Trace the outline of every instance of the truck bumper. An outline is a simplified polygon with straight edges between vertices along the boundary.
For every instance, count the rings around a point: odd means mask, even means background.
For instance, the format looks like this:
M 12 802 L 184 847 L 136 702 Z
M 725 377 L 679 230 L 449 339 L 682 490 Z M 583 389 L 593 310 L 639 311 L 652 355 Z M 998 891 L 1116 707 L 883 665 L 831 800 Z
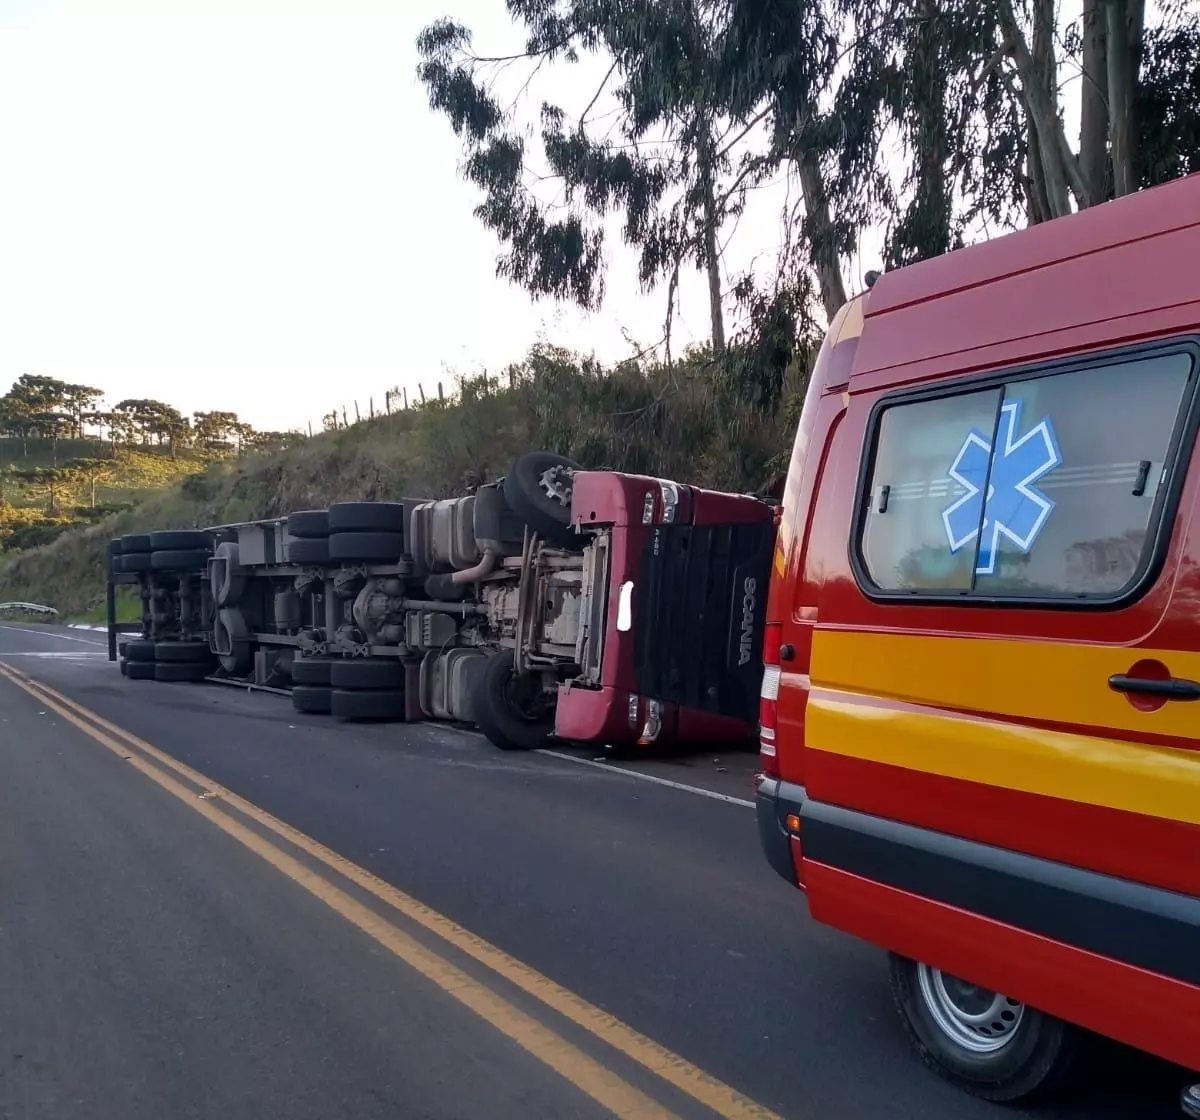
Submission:
M 768 862 L 777 873 L 793 885 L 803 888 L 800 866 L 801 847 L 799 834 L 788 829 L 786 822 L 789 815 L 800 817 L 806 794 L 803 786 L 760 775 L 756 795 L 756 812 L 760 842 Z

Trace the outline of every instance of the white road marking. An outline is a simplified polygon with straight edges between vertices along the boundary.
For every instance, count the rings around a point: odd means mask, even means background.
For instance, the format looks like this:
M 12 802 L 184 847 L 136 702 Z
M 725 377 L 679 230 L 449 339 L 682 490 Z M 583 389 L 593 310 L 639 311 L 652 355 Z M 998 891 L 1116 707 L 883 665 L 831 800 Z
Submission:
M 584 758 L 549 749 L 538 749 L 536 753 L 562 760 L 618 774 L 730 804 L 751 808 L 755 808 L 754 801 L 663 778 L 598 761 Z
M 72 650 L 68 651 L 17 651 L 13 652 L 5 651 L 0 654 L 0 658 L 7 659 L 15 657 L 36 658 L 50 658 L 73 659 L 96 657 L 107 657 L 106 651 L 102 650 L 81 651 Z
M 40 629 L 20 627 L 9 624 L 0 624 L 0 630 L 31 634 L 84 644 L 95 647 L 100 644 L 94 640 L 63 634 L 44 628 Z

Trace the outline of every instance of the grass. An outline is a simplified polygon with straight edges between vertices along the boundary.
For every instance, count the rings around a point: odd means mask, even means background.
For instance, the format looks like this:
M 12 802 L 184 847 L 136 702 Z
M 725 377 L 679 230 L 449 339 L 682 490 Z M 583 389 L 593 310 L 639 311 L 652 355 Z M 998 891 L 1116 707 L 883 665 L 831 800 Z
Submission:
M 305 440 L 282 451 L 208 464 L 154 495 L 91 526 L 66 532 L 48 545 L 15 555 L 0 554 L 0 599 L 28 599 L 56 607 L 66 617 L 89 617 L 103 607 L 105 548 L 111 537 L 159 528 L 188 528 L 284 515 L 293 510 L 325 507 L 337 500 L 452 496 L 505 474 L 516 455 L 539 447 L 569 455 L 585 465 L 678 479 L 718 489 L 751 492 L 768 484 L 787 459 L 796 406 L 807 381 L 807 360 L 798 358 L 776 372 L 770 393 L 758 382 L 746 392 L 744 369 L 732 378 L 703 351 L 667 367 L 628 362 L 609 370 L 555 347 L 540 347 L 498 378 L 484 375 L 460 380 L 456 399 L 381 417 Z

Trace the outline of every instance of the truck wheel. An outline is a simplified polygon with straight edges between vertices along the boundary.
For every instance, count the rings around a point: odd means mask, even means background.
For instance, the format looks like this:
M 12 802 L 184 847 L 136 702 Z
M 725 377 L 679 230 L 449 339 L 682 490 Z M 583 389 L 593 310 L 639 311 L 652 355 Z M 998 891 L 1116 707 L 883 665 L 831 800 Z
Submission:
M 479 728 L 494 745 L 504 750 L 530 750 L 550 745 L 554 731 L 554 710 L 534 678 L 517 679 L 514 673 L 514 654 L 512 650 L 504 650 L 490 658 L 479 679 L 473 699 L 473 711 Z
M 570 545 L 576 540 L 571 524 L 571 502 L 574 472 L 582 468 L 570 459 L 548 452 L 533 452 L 522 456 L 516 460 L 504 481 L 504 496 L 510 508 L 532 529 L 545 539 L 557 544 Z
M 210 663 L 213 656 L 207 642 L 195 641 L 162 641 L 154 644 L 154 659 L 159 662 L 182 663 Z
M 156 665 L 152 662 L 142 662 L 131 660 L 126 663 L 125 674 L 129 680 L 155 680 Z
M 200 549 L 182 549 L 180 550 L 156 550 L 150 555 L 152 569 L 156 571 L 197 571 L 205 569 L 211 552 Z
M 332 504 L 328 512 L 329 533 L 333 535 L 349 532 L 375 531 L 402 534 L 406 530 L 404 503 L 392 502 L 349 501 Z
M 209 534 L 199 530 L 169 530 L 152 532 L 149 536 L 151 552 L 196 550 L 211 551 L 213 542 Z
M 148 639 L 129 639 L 126 644 L 125 655 L 126 660 L 132 663 L 137 662 L 143 663 L 154 662 L 156 643 Z
M 119 538 L 121 553 L 126 554 L 147 553 L 152 551 L 150 534 L 129 534 Z
M 292 690 L 292 700 L 294 711 L 312 714 L 329 714 L 331 710 L 332 690 L 328 687 L 304 685 L 297 685 Z
M 405 694 L 402 690 L 345 690 L 334 688 L 331 694 L 331 711 L 334 717 L 344 720 L 400 720 L 404 718 L 406 709 Z
M 333 688 L 348 690 L 371 690 L 375 689 L 402 690 L 405 683 L 404 665 L 397 658 L 357 658 L 339 660 L 330 662 L 329 680 Z
M 330 558 L 329 538 L 297 538 L 290 541 L 286 544 L 287 559 L 293 564 L 314 565 L 329 564 Z
M 137 573 L 151 570 L 152 564 L 152 554 L 147 552 L 141 553 L 127 553 L 113 558 L 113 570 L 128 573 Z
M 209 664 L 197 662 L 159 662 L 154 665 L 154 680 L 161 682 L 196 682 L 203 681 L 213 670 Z
M 128 677 L 128 662 L 122 657 L 119 661 L 119 669 L 122 675 Z
M 1076 1032 L 1067 1024 L 1015 1000 L 968 983 L 932 967 L 894 954 L 890 958 L 890 977 L 893 996 L 905 1028 L 925 1064 L 944 1079 L 975 1096 L 994 1102 L 1014 1102 L 1051 1089 L 1066 1076 L 1075 1050 Z
M 331 683 L 331 667 L 334 659 L 322 657 L 295 657 L 291 663 L 291 678 L 294 685 L 307 686 L 319 686 L 327 689 Z
M 328 538 L 329 559 L 336 561 L 370 561 L 386 563 L 396 563 L 404 552 L 404 538 L 400 532 L 367 531 L 337 532 Z
M 286 519 L 286 530 L 289 535 L 296 538 L 315 539 L 327 537 L 330 532 L 329 516 L 327 510 L 305 510 L 291 512 Z

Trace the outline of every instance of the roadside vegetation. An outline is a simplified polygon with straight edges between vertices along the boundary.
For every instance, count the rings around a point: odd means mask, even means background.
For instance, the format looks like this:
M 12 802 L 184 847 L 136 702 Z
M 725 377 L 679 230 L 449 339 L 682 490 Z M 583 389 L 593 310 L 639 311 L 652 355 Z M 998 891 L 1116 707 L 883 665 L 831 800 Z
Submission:
M 691 352 L 671 363 L 631 361 L 609 368 L 555 347 L 540 347 L 500 374 L 463 377 L 453 396 L 300 440 L 275 452 L 248 449 L 239 457 L 198 464 L 177 483 L 132 507 L 118 511 L 92 525 L 64 532 L 50 544 L 21 553 L 0 554 L 0 599 L 27 599 L 50 605 L 72 620 L 99 617 L 103 600 L 105 546 L 112 537 L 130 532 L 220 524 L 274 516 L 347 498 L 448 497 L 503 474 L 516 455 L 535 446 L 570 455 L 587 466 L 654 474 L 734 491 L 762 490 L 780 472 L 817 342 L 803 325 L 783 314 L 777 333 L 749 330 L 735 335 L 720 361 L 707 349 Z

